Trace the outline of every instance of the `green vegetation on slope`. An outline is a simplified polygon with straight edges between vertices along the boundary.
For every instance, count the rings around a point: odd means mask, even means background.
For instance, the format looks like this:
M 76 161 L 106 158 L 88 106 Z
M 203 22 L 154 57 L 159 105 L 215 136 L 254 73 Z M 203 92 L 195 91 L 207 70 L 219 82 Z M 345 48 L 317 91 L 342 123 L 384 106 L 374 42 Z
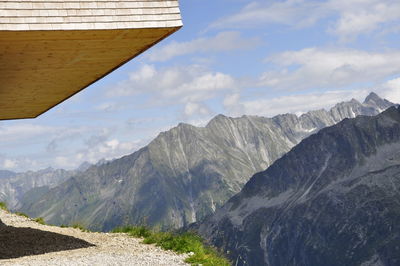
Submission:
M 16 215 L 23 217 L 29 218 L 30 217 L 26 214 L 22 212 L 15 212 Z
M 133 237 L 140 237 L 144 238 L 143 243 L 148 244 L 155 244 L 160 247 L 167 250 L 172 250 L 178 253 L 191 253 L 192 255 L 184 261 L 193 265 L 214 266 L 227 266 L 231 265 L 228 260 L 215 249 L 205 245 L 200 237 L 192 233 L 187 233 L 177 234 L 166 232 L 158 232 L 151 230 L 144 226 L 128 226 L 126 227 L 116 228 L 111 232 L 118 233 L 126 233 Z
M 0 209 L 7 211 L 8 211 L 7 204 L 4 202 L 0 202 Z
M 41 217 L 37 217 L 39 218 L 35 218 L 34 221 L 40 224 L 45 225 L 46 225 L 46 224 L 45 220 Z
M 195 234 L 186 232 L 186 233 L 177 234 L 168 232 L 159 232 L 151 230 L 144 226 L 128 226 L 114 229 L 112 233 L 126 233 L 133 237 L 139 237 L 144 238 L 143 243 L 146 244 L 154 244 L 166 250 L 171 250 L 180 253 L 190 253 L 190 256 L 184 261 L 193 265 L 214 266 L 227 266 L 231 265 L 228 260 L 221 255 L 215 248 L 208 246 L 204 244 L 202 238 Z M 79 229 L 84 232 L 91 232 L 87 229 L 78 223 L 74 223 L 71 228 Z M 42 225 L 46 225 L 45 221 L 42 217 L 39 217 L 32 220 Z M 0 208 L 7 211 L 7 207 L 4 202 L 0 202 Z M 17 212 L 14 214 L 28 218 L 29 216 L 21 212 Z M 61 225 L 61 227 L 70 227 L 65 225 Z
M 72 228 L 78 229 L 82 231 L 83 232 L 92 232 L 86 228 L 82 225 L 78 223 L 74 223 L 72 226 Z M 69 226 L 65 226 L 63 227 L 67 227 Z

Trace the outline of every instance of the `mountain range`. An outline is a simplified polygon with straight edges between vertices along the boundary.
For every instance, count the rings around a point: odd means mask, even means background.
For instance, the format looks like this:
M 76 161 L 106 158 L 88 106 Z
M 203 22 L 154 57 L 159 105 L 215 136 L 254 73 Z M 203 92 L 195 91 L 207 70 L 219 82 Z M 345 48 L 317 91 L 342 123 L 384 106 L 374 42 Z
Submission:
M 48 222 L 54 224 L 63 224 L 80 223 L 94 230 L 106 231 L 125 224 L 145 224 L 163 229 L 179 228 L 202 219 L 212 213 L 230 198 L 240 191 L 253 174 L 264 170 L 305 138 L 327 126 L 333 125 L 346 118 L 353 118 L 359 115 L 376 115 L 394 104 L 371 92 L 362 104 L 355 99 L 337 104 L 332 109 L 311 111 L 300 116 L 292 114 L 284 114 L 270 118 L 255 116 L 243 116 L 239 118 L 232 118 L 221 115 L 215 116 L 204 128 L 182 123 L 168 131 L 162 133 L 146 146 L 134 153 L 112 161 L 89 167 L 86 171 L 80 172 L 34 199 L 26 198 L 20 210 L 34 217 L 41 216 Z
M 362 116 L 352 119 L 345 119 L 338 124 L 321 130 L 303 141 L 264 171 L 254 175 L 239 193 L 197 227 L 198 232 L 212 244 L 224 250 L 236 265 L 364 265 L 400 265 L 400 107 L 392 107 L 377 116 Z
M 39 171 L 29 171 L 22 173 L 16 173 L 11 171 L 3 170 L 0 171 L 0 201 L 7 203 L 8 208 L 14 210 L 20 208 L 23 204 L 22 202 L 27 195 L 33 195 L 37 198 L 41 195 L 57 185 L 65 181 L 70 177 L 75 175 L 80 171 L 68 171 L 60 169 L 47 168 Z M 30 198 L 30 201 L 34 198 Z

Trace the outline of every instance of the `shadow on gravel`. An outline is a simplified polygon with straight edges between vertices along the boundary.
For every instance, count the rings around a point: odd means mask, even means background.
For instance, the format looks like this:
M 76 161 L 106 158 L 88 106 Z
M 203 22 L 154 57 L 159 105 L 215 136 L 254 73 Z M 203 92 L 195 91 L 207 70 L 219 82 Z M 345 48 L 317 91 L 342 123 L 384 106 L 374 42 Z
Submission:
M 21 257 L 25 256 L 42 254 L 52 252 L 77 249 L 90 247 L 94 245 L 83 240 L 69 236 L 30 228 L 20 228 L 9 226 L 0 226 L 0 259 L 8 259 Z

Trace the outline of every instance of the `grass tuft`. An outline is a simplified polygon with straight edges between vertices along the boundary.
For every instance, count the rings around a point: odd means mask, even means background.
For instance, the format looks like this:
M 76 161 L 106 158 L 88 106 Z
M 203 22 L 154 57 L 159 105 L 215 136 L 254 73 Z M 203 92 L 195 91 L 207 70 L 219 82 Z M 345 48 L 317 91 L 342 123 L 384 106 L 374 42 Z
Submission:
M 30 217 L 26 214 L 22 212 L 15 212 L 16 215 L 28 218 Z
M 90 232 L 90 230 L 89 230 L 82 225 L 78 223 L 76 223 L 72 225 L 72 228 L 79 229 L 83 232 Z M 65 227 L 67 227 L 66 225 Z
M 45 225 L 46 225 L 46 224 L 45 220 L 41 217 L 37 217 L 39 218 L 35 218 L 34 221 L 40 224 Z
M 4 202 L 0 202 L 0 209 L 7 211 L 8 211 L 7 204 Z
M 117 228 L 112 231 L 114 233 L 126 233 L 133 237 L 139 237 L 146 238 L 151 236 L 152 234 L 151 230 L 144 226 L 127 226 L 125 227 L 121 227 Z
M 157 232 L 143 226 L 129 226 L 125 227 L 117 228 L 111 232 L 118 233 L 126 233 L 134 237 L 144 237 L 143 243 L 148 244 L 154 244 L 166 250 L 172 250 L 178 253 L 191 253 L 192 255 L 184 261 L 193 265 L 214 266 L 227 266 L 231 265 L 229 261 L 214 248 L 204 244 L 201 237 L 193 233 L 185 232 L 187 233 L 178 234 L 166 232 Z

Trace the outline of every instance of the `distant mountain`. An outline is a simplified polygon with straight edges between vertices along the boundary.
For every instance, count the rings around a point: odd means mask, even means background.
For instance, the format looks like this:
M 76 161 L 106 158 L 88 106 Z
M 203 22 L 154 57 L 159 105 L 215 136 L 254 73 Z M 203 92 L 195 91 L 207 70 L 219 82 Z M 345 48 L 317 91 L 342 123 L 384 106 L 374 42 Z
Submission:
M 30 171 L 23 173 L 15 173 L 10 171 L 2 170 L 0 172 L 0 201 L 6 202 L 9 208 L 13 210 L 17 209 L 23 204 L 22 201 L 26 193 L 32 189 L 35 189 L 42 186 L 42 189 L 35 192 L 42 191 L 46 188 L 49 189 L 54 187 L 77 173 L 77 171 L 69 171 L 58 169 L 47 168 L 42 170 L 36 171 Z M 31 202 L 30 199 L 25 197 L 27 202 Z M 38 193 L 34 193 L 36 198 L 38 197 Z
M 5 178 L 9 178 L 14 176 L 18 174 L 16 173 L 11 171 L 5 170 L 0 170 L 0 179 Z
M 400 108 L 393 107 L 374 117 L 360 116 L 354 119 L 347 119 L 334 126 L 322 130 L 304 140 L 266 170 L 253 176 L 240 193 L 231 198 L 224 206 L 209 217 L 198 227 L 198 231 L 213 244 L 227 252 L 236 265 L 271 265 L 275 266 L 286 265 L 383 265 L 400 265 Z
M 84 161 L 86 162 L 81 163 L 77 169 L 76 170 L 80 172 L 86 171 L 88 169 L 92 166 L 92 164 L 88 162 Z
M 279 115 L 272 118 L 249 116 L 234 118 L 218 115 L 209 122 L 206 127 L 196 127 L 186 124 L 180 124 L 168 131 L 162 133 L 147 146 L 132 154 L 115 160 L 92 166 L 86 171 L 71 178 L 64 183 L 48 191 L 37 201 L 22 205 L 21 210 L 32 216 L 42 216 L 51 224 L 65 224 L 79 222 L 94 230 L 108 230 L 120 225 L 144 223 L 164 229 L 181 227 L 198 220 L 211 213 L 239 191 L 254 173 L 264 170 L 304 138 L 324 127 L 335 124 L 345 118 L 360 115 L 375 115 L 394 104 L 380 98 L 375 94 L 370 94 L 364 103 L 353 100 L 337 104 L 330 111 L 322 110 L 312 111 L 298 117 L 292 114 Z

